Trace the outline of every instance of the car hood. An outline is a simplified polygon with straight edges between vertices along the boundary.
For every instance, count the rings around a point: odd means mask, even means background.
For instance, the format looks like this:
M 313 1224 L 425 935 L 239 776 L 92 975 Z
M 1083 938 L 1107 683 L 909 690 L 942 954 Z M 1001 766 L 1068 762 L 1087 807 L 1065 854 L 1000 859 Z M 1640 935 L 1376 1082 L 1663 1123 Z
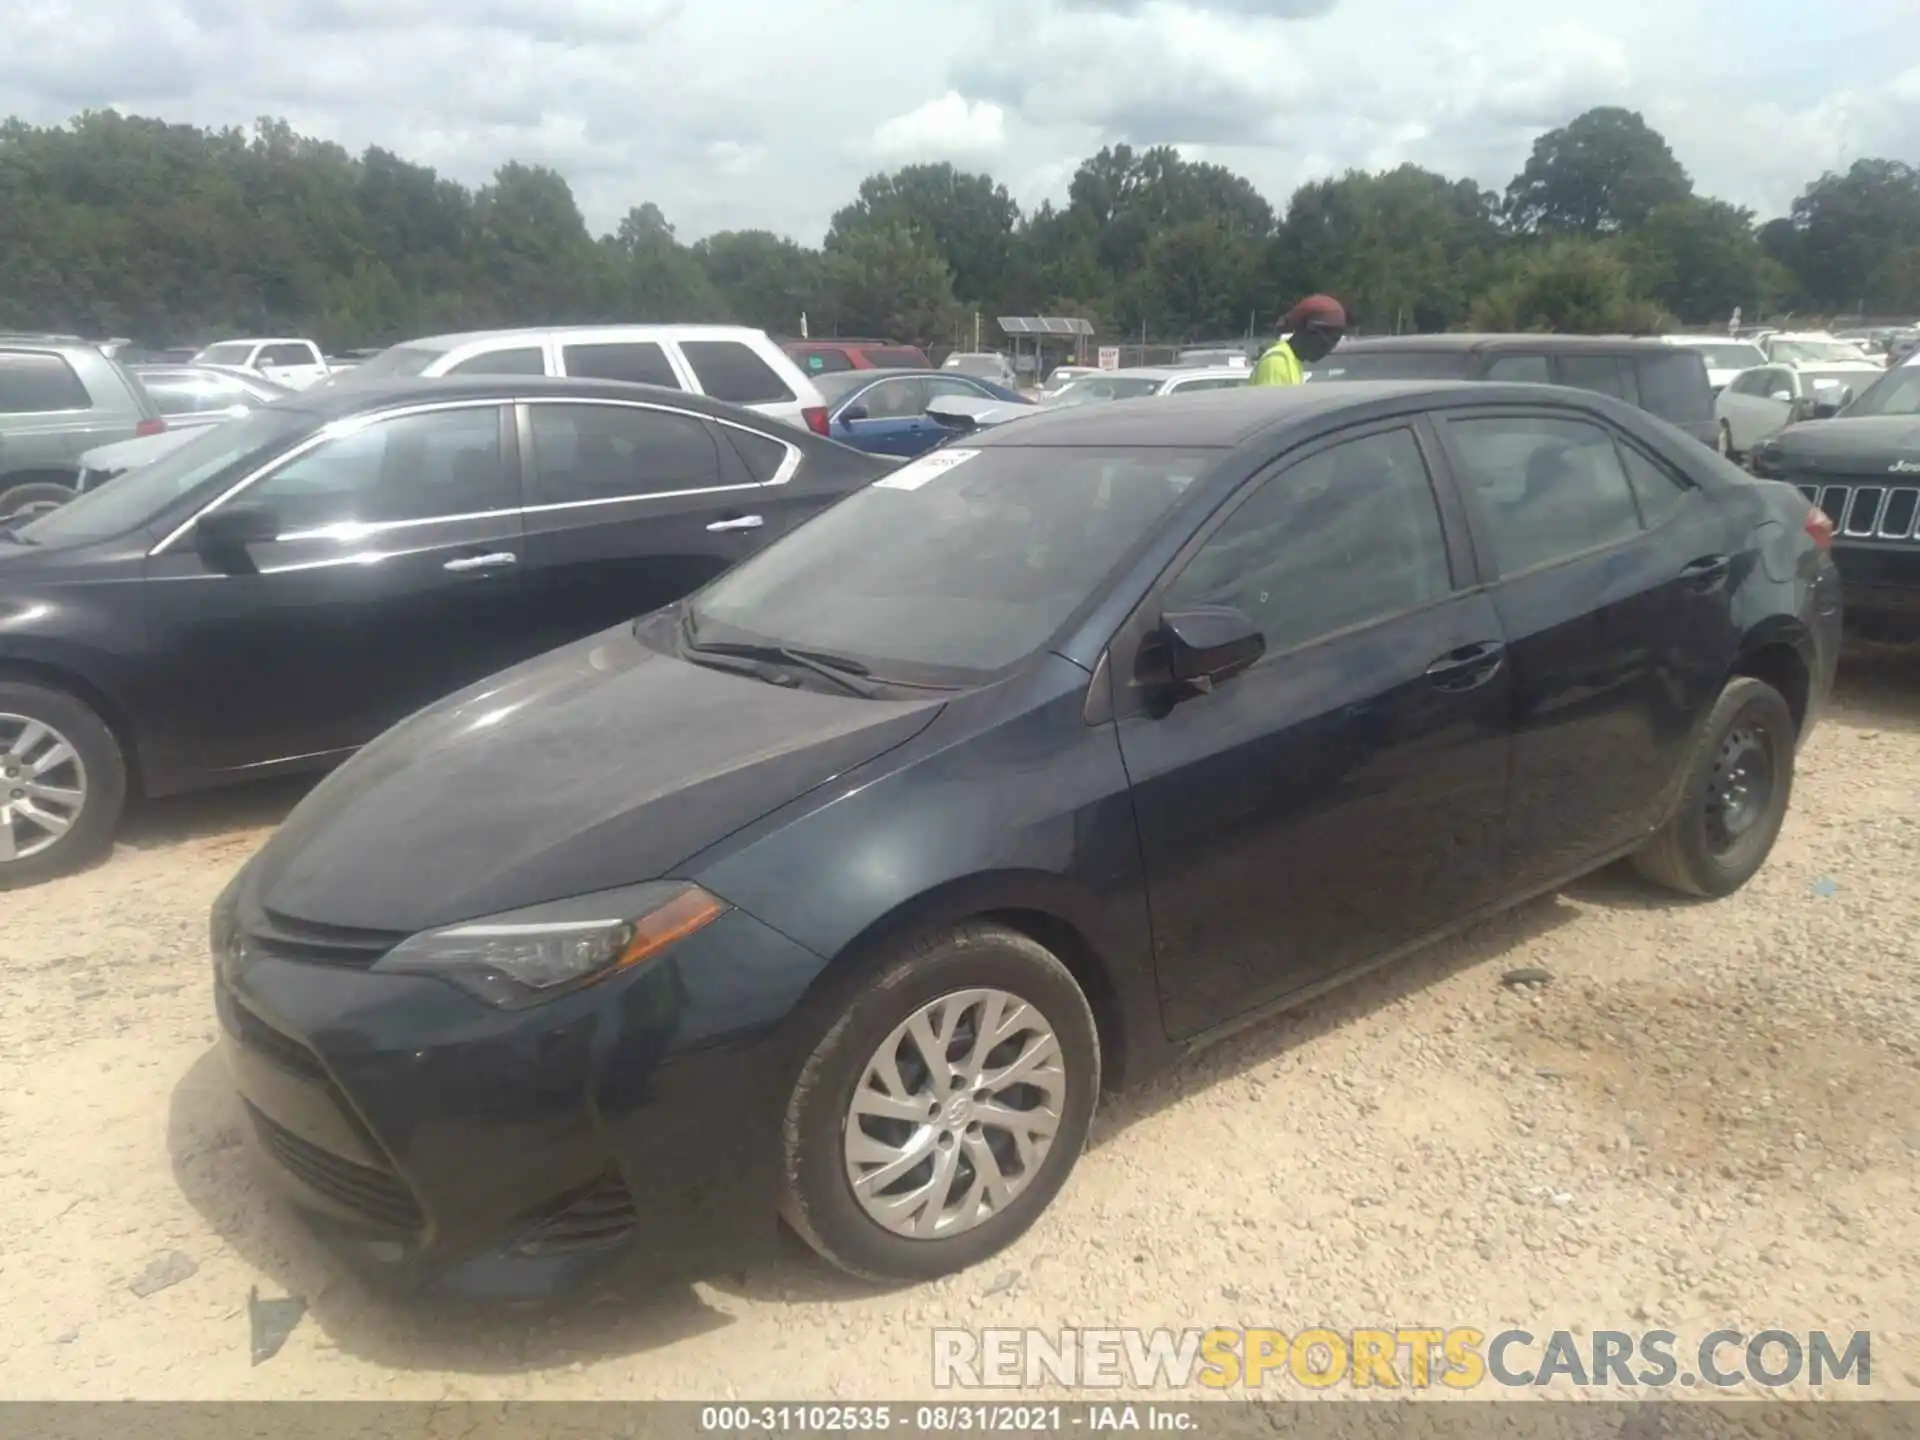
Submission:
M 1768 462 L 1857 474 L 1903 473 L 1894 467 L 1920 467 L 1920 416 L 1865 416 L 1808 421 L 1787 427 L 1774 438 L 1767 451 Z
M 243 900 L 297 921 L 409 933 L 558 898 L 656 878 L 740 827 L 914 736 L 940 711 L 942 700 L 872 700 L 779 686 L 660 654 L 622 628 L 571 644 L 432 705 L 376 739 L 304 798 L 249 868 Z

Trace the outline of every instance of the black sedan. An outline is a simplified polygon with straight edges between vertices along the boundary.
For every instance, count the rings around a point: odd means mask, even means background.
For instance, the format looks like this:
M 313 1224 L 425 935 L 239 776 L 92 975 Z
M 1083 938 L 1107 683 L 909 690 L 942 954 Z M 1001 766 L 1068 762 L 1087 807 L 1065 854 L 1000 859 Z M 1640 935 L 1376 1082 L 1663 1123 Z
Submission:
M 307 392 L 215 428 L 31 523 L 0 532 L 0 884 L 31 880 L 81 861 L 109 841 L 130 787 L 152 796 L 334 762 L 413 710 L 501 668 L 682 596 L 806 518 L 893 467 L 756 413 L 680 393 L 601 382 L 494 377 Z
M 269 1168 L 328 1236 L 374 1269 L 479 1288 L 535 1288 L 599 1263 L 608 1246 L 678 1234 L 681 1217 L 780 1213 L 830 1261 L 869 1277 L 928 1277 L 984 1258 L 1029 1226 L 1068 1178 L 1102 1087 L 1150 1074 L 1186 1048 L 1620 856 L 1691 895 L 1727 895 L 1760 868 L 1787 810 L 1796 749 L 1828 697 L 1841 619 L 1823 520 L 1793 488 L 1754 479 L 1632 406 L 1572 390 L 1445 382 L 1236 391 L 1037 414 L 904 466 L 683 601 L 480 683 L 402 723 L 320 784 L 219 898 L 211 923 L 225 1044 Z

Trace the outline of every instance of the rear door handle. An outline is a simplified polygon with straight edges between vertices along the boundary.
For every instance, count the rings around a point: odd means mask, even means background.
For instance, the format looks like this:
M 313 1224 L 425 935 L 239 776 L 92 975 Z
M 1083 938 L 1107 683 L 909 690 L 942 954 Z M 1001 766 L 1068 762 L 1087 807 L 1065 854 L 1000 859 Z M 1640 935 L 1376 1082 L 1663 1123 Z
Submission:
M 763 515 L 753 514 L 724 519 L 708 524 L 705 528 L 710 532 L 722 532 L 757 529 L 762 527 L 765 523 Z
M 443 570 L 455 573 L 472 572 L 504 567 L 517 563 L 517 556 L 512 552 L 493 552 L 483 554 L 457 557 L 444 562 Z
M 1714 555 L 1697 559 L 1682 568 L 1680 578 L 1685 582 L 1701 590 L 1711 589 L 1727 580 L 1731 566 L 1731 557 L 1726 555 Z
M 1442 690 L 1461 691 L 1475 688 L 1492 680 L 1499 671 L 1504 655 L 1505 645 L 1497 640 L 1467 644 L 1450 651 L 1431 662 L 1425 672 L 1434 685 Z

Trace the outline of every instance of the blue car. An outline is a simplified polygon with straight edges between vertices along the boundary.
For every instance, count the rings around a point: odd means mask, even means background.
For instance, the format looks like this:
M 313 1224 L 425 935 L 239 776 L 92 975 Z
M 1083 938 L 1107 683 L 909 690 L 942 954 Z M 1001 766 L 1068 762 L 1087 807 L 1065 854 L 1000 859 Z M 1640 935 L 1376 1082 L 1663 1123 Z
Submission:
M 965 396 L 1018 404 L 1032 404 L 1026 395 L 986 379 L 952 372 L 901 369 L 853 371 L 812 376 L 829 409 L 828 436 L 864 452 L 914 458 L 935 446 L 952 433 L 925 412 L 935 397 Z

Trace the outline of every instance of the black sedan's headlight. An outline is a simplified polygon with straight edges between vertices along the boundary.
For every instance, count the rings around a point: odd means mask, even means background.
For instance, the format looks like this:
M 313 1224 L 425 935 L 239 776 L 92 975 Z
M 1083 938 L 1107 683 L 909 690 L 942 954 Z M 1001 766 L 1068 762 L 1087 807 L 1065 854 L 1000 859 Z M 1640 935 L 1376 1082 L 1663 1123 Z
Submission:
M 661 881 L 539 905 L 414 934 L 380 959 L 375 972 L 429 975 L 448 981 L 496 1008 L 518 1010 L 635 967 L 718 919 L 730 907 L 691 882 Z

